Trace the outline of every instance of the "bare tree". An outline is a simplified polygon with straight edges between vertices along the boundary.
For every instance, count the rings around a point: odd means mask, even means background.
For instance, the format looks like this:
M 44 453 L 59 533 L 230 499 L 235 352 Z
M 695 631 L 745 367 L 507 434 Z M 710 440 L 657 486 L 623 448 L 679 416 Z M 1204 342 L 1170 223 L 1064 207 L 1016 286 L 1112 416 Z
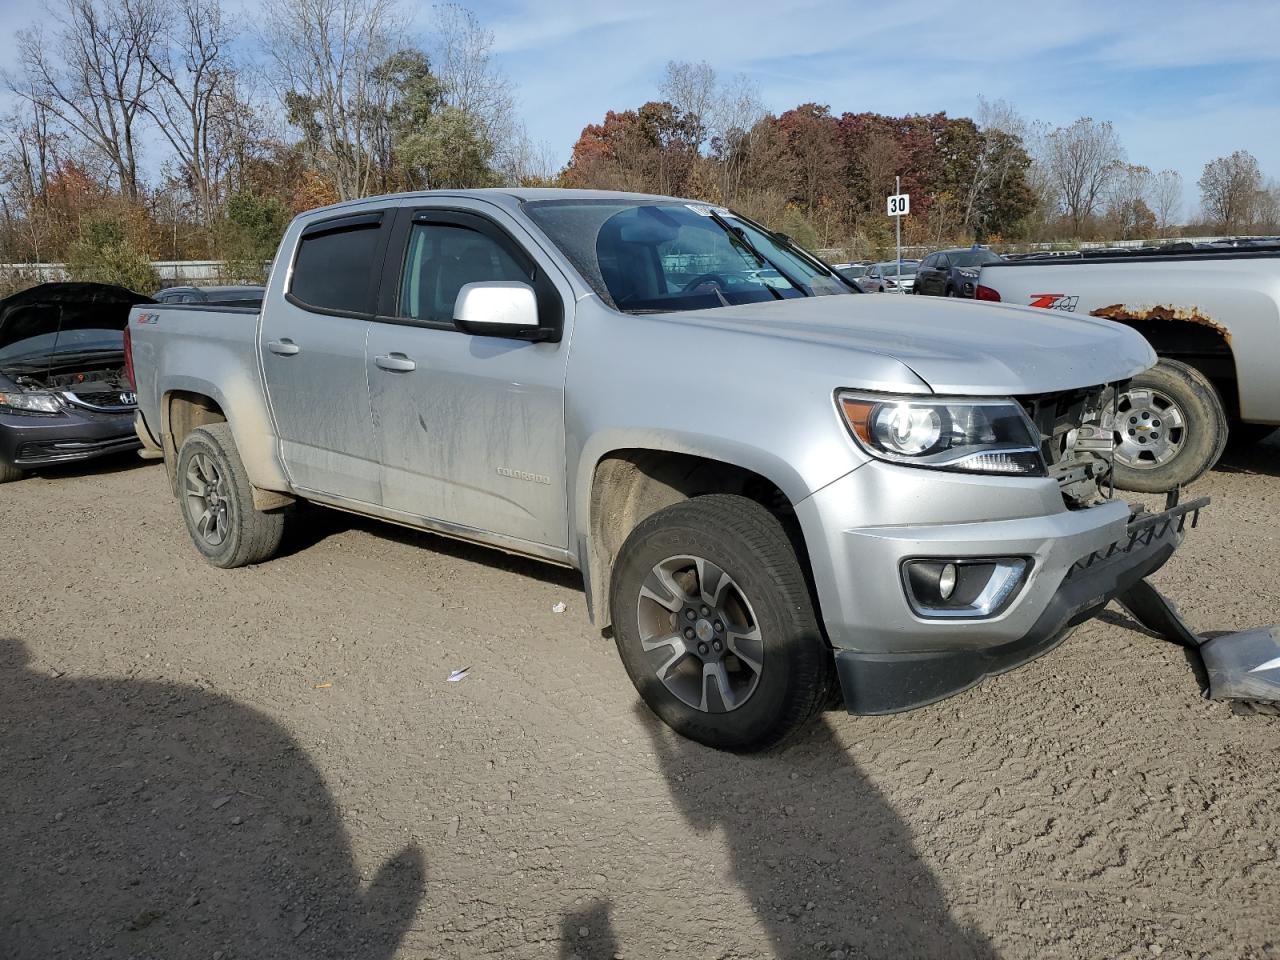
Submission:
M 1198 181 L 1204 214 L 1223 229 L 1232 232 L 1241 231 L 1250 227 L 1256 217 L 1258 196 L 1262 188 L 1262 178 L 1257 161 L 1248 151 L 1238 150 L 1227 156 L 1218 158 L 1206 164 Z
M 341 199 L 352 199 L 367 194 L 383 162 L 377 146 L 386 139 L 383 135 L 392 91 L 377 71 L 404 42 L 405 16 L 395 0 L 265 0 L 263 7 L 263 38 L 272 62 L 275 81 L 289 109 L 290 122 L 301 130 L 315 165 L 329 178 Z
M 668 61 L 660 88 L 662 99 L 670 103 L 694 124 L 695 147 L 700 148 L 713 131 L 714 122 L 713 113 L 717 108 L 720 96 L 715 71 L 706 60 L 695 63 L 686 61 Z
M 435 41 L 431 46 L 432 71 L 440 82 L 445 104 L 475 121 L 496 152 L 499 167 L 510 166 L 509 152 L 523 148 L 518 143 L 522 130 L 515 117 L 515 104 L 511 82 L 492 62 L 493 32 L 482 25 L 473 13 L 455 2 L 436 6 L 434 19 Z
M 161 17 L 153 0 L 117 0 L 109 5 L 102 0 L 65 0 L 54 15 L 55 26 L 51 36 L 38 27 L 18 34 L 18 48 L 24 76 L 8 80 L 14 93 L 58 117 L 66 126 L 107 159 L 124 195 L 135 202 L 141 193 L 137 156 L 138 135 L 146 114 L 146 101 L 156 83 L 145 56 L 159 34 Z
M 1096 212 L 1111 178 L 1124 157 L 1123 149 L 1110 121 L 1100 122 L 1088 117 L 1082 117 L 1069 126 L 1057 128 L 1047 136 L 1046 157 L 1048 170 L 1059 194 L 1064 212 L 1071 222 L 1073 234 L 1079 238 L 1085 225 Z
M 1182 204 L 1183 190 L 1183 181 L 1181 175 L 1175 170 L 1165 169 L 1154 176 L 1151 188 L 1151 206 L 1156 218 L 1157 228 L 1162 237 L 1167 235 L 1174 224 L 1179 218 Z
M 1121 239 L 1136 239 L 1147 234 L 1156 227 L 1157 222 L 1150 206 L 1151 191 L 1153 179 L 1149 168 L 1141 165 L 1119 164 L 1113 173 L 1107 187 L 1106 207 L 1108 217 Z
M 162 38 L 144 53 L 155 76 L 157 93 L 144 104 L 173 150 L 206 232 L 211 230 L 223 198 L 219 186 L 227 159 L 224 151 L 244 117 L 236 87 L 236 75 L 229 49 L 236 33 L 224 17 L 218 0 L 169 0 L 163 9 L 166 26 Z

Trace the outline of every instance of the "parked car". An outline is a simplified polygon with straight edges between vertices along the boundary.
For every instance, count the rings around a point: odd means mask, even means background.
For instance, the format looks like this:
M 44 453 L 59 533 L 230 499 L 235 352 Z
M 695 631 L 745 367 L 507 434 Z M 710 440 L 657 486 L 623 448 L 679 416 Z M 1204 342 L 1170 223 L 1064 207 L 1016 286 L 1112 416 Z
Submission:
M 260 306 L 265 288 L 261 286 L 247 285 L 238 286 L 210 286 L 206 287 L 188 286 L 177 286 L 163 289 L 154 297 L 157 303 L 218 303 L 227 305 Z
M 1143 336 L 1162 359 L 1119 391 L 1107 422 L 1115 431 L 1117 484 L 1132 491 L 1162 492 L 1190 483 L 1217 463 L 1230 436 L 1238 442 L 1257 442 L 1275 431 L 1280 418 L 1280 244 L 1265 246 L 1207 248 L 1171 253 L 1145 251 L 985 265 L 980 271 L 977 299 L 1027 305 L 1062 314 L 1102 318 L 1126 325 Z
M 679 733 L 716 748 L 759 749 L 817 717 L 837 683 L 850 712 L 875 715 L 927 705 L 1042 654 L 1115 595 L 1162 565 L 1181 540 L 1186 504 L 1152 518 L 1108 496 L 1109 440 L 1093 438 L 1108 396 L 1157 359 L 1136 331 L 1106 321 L 1056 317 L 1025 309 L 960 309 L 942 302 L 858 296 L 823 264 L 743 216 L 697 201 L 591 191 L 517 189 L 396 195 L 354 201 L 300 215 L 283 235 L 261 309 L 149 305 L 134 310 L 130 333 L 142 431 L 160 445 L 195 550 L 218 568 L 260 563 L 276 553 L 294 500 L 311 501 L 581 570 L 593 622 L 612 631 L 622 660 L 643 701 Z M 486 655 L 500 658 L 514 637 L 498 637 Z M 762 270 L 776 271 L 784 285 L 747 279 Z
M 0 300 L 0 483 L 21 479 L 25 472 L 43 466 L 81 460 L 138 448 L 141 444 L 134 430 L 135 395 L 126 375 L 123 334 L 132 305 L 153 303 L 152 299 L 111 284 L 60 282 L 42 284 Z
M 980 271 L 983 266 L 1002 263 L 1004 259 L 988 249 L 974 247 L 939 251 L 928 255 L 920 263 L 912 292 L 918 295 L 926 295 L 973 298 Z
M 863 278 L 859 281 L 865 292 L 876 293 L 894 292 L 899 293 L 910 293 L 914 286 L 918 262 L 913 260 L 903 260 L 900 264 L 896 261 L 888 261 L 872 265 Z

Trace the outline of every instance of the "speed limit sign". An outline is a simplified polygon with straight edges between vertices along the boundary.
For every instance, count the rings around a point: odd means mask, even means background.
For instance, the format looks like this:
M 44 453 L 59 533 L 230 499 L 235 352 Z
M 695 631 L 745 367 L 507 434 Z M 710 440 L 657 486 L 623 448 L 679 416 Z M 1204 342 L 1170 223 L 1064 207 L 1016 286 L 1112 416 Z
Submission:
M 900 194 L 890 195 L 887 199 L 887 207 L 888 215 L 892 217 L 903 216 L 909 214 L 909 194 Z

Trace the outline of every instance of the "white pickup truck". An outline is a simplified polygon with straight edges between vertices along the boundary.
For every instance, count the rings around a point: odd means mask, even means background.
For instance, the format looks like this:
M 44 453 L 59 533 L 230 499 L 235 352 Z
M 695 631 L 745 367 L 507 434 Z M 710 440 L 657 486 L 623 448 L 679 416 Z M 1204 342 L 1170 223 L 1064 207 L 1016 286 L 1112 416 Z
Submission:
M 1116 484 L 1126 489 L 1160 493 L 1194 481 L 1217 462 L 1230 436 L 1235 442 L 1256 442 L 1271 434 L 1280 423 L 1280 245 L 1167 252 L 1134 251 L 1016 260 L 982 267 L 975 298 L 1107 319 L 1125 324 L 1143 335 L 1161 358 L 1156 366 L 1134 378 L 1118 396 L 1109 421 L 1114 428 Z

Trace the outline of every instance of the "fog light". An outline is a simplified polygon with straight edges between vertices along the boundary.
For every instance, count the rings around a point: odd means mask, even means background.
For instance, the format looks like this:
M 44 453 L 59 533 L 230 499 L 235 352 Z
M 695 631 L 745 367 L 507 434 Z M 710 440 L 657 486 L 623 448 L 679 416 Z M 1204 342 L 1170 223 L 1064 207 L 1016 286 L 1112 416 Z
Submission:
M 938 591 L 942 600 L 949 600 L 955 591 L 957 572 L 955 564 L 947 563 L 942 569 L 938 582 Z
M 1007 557 L 1003 558 L 944 558 L 911 560 L 903 565 L 904 590 L 911 608 L 917 615 L 927 618 L 982 618 L 997 615 L 1011 602 L 1024 582 L 1031 563 L 1027 558 Z

